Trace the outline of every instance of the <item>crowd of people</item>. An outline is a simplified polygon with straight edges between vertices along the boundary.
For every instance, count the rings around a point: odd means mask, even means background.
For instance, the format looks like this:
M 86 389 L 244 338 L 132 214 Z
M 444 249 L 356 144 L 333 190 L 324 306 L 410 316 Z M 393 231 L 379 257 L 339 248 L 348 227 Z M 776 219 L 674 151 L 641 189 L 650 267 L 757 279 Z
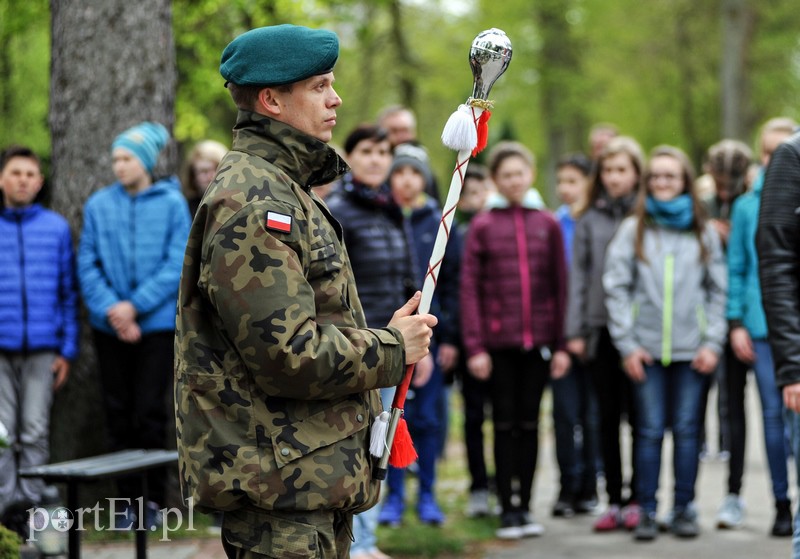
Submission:
M 792 536 L 788 460 L 799 445 L 785 409 L 797 411 L 793 375 L 784 352 L 773 358 L 770 342 L 779 312 L 798 314 L 769 300 L 759 281 L 759 254 L 769 241 L 758 218 L 771 156 L 797 129 L 791 118 L 773 118 L 763 125 L 755 150 L 728 138 L 709 148 L 699 179 L 688 156 L 677 146 L 659 145 L 646 154 L 638 142 L 607 123 L 592 128 L 588 153 L 567 153 L 556 163 L 558 208 L 547 209 L 533 152 L 517 141 L 490 144 L 485 165 L 469 163 L 430 314 L 414 314 L 443 212 L 427 150 L 417 140 L 413 112 L 394 106 L 348 132 L 340 155 L 329 144 L 340 99 L 332 87 L 339 39 L 331 32 L 286 25 L 251 30 L 225 48 L 220 71 L 239 111 L 232 146 L 204 140 L 187 153 L 182 179 L 152 175 L 170 134 L 160 123 L 143 122 L 121 132 L 110 144 L 115 181 L 87 200 L 76 252 L 66 219 L 36 202 L 44 181 L 38 156 L 24 147 L 9 147 L 0 161 L 0 417 L 12 449 L 0 452 L 0 511 L 16 502 L 38 503 L 43 484 L 16 476 L 21 467 L 47 463 L 50 406 L 79 352 L 79 307 L 86 307 L 106 411 L 110 450 L 165 447 L 173 377 L 182 488 L 201 511 L 222 512 L 223 543 L 229 558 L 244 550 L 266 555 L 317 545 L 320 557 L 388 558 L 378 547 L 376 526 L 400 526 L 410 504 L 421 522 L 437 526 L 448 521 L 437 497 L 437 463 L 445 449 L 451 383 L 461 390 L 469 490 L 466 516 L 498 516 L 498 539 L 538 536 L 546 531 L 530 509 L 539 444 L 540 401 L 550 387 L 560 490 L 549 514 L 563 518 L 595 513 L 594 531 L 629 530 L 639 542 L 657 539 L 660 521 L 678 538 L 699 535 L 695 490 L 699 464 L 714 446 L 728 458 L 727 492 L 715 522 L 720 529 L 744 526 L 745 385 L 751 370 L 759 391 L 775 514 L 771 535 Z M 407 365 L 415 365 L 404 416 L 418 452 L 416 496 L 407 495 L 406 470 L 390 467 L 385 483 L 370 476 L 369 431 L 382 409 L 388 409 Z M 671 431 L 675 482 L 667 518 L 656 519 L 663 439 Z M 152 476 L 144 523 L 156 527 L 165 497 L 164 476 Z M 714 439 L 704 425 L 711 384 L 717 384 L 720 433 Z M 289 63 L 263 61 L 258 53 L 296 45 Z M 133 505 L 116 518 L 117 529 L 130 529 L 140 520 Z M 118 495 L 134 502 L 138 487 L 122 479 Z M 483 425 L 491 416 L 493 453 L 486 452 Z M 781 172 L 799 174 L 787 153 Z

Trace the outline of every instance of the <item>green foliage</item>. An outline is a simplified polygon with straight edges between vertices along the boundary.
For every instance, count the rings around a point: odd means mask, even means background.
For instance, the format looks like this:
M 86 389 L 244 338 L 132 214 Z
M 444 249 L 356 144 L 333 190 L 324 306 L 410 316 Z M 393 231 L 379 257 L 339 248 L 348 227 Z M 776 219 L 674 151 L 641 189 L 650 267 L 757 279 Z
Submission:
M 20 555 L 20 547 L 22 539 L 16 532 L 10 530 L 4 526 L 0 524 L 0 559 L 18 559 Z
M 343 100 L 333 142 L 338 145 L 355 125 L 374 118 L 385 105 L 408 104 L 418 115 L 420 141 L 430 149 L 434 169 L 444 187 L 454 165 L 454 155 L 440 145 L 439 136 L 448 116 L 471 94 L 472 78 L 467 59 L 469 45 L 477 33 L 492 26 L 505 30 L 513 42 L 512 64 L 490 94 L 496 105 L 490 129 L 490 143 L 501 137 L 517 139 L 531 147 L 543 164 L 567 151 L 585 149 L 588 130 L 593 122 L 609 121 L 641 141 L 646 150 L 663 142 L 684 147 L 699 165 L 706 148 L 719 139 L 722 128 L 720 108 L 720 69 L 723 53 L 719 2 L 688 0 L 656 0 L 644 4 L 636 0 L 543 0 L 533 3 L 526 0 L 475 0 L 464 3 L 434 0 L 173 0 L 173 24 L 178 70 L 175 135 L 182 146 L 209 137 L 228 144 L 236 112 L 217 70 L 221 51 L 234 36 L 253 27 L 288 22 L 334 29 L 341 38 L 341 57 L 336 69 L 336 88 Z M 47 120 L 49 85 L 49 13 L 47 0 L 0 0 L 0 129 L 0 147 L 12 142 L 27 143 L 46 157 L 50 152 Z M 777 114 L 799 117 L 797 101 L 800 85 L 800 47 L 795 30 L 800 27 L 800 12 L 790 3 L 748 2 L 754 18 L 747 40 L 743 90 L 745 106 L 740 118 L 751 142 L 760 123 Z
M 0 81 L 0 149 L 11 144 L 25 144 L 46 159 L 51 151 L 47 119 L 49 98 L 50 20 L 47 0 L 31 0 L 24 2 L 13 0 L 0 0 Z
M 407 558 L 445 558 L 476 559 L 486 556 L 485 549 L 487 544 L 495 542 L 495 532 L 499 524 L 497 517 L 467 518 L 464 513 L 467 504 L 468 490 L 465 485 L 465 461 L 460 459 L 441 461 L 438 466 L 436 490 L 437 500 L 448 520 L 441 526 L 437 527 L 424 524 L 419 521 L 414 510 L 418 482 L 407 475 L 406 485 L 407 503 L 401 528 L 378 526 L 377 537 L 381 550 L 398 559 Z M 451 427 L 451 435 L 457 432 Z

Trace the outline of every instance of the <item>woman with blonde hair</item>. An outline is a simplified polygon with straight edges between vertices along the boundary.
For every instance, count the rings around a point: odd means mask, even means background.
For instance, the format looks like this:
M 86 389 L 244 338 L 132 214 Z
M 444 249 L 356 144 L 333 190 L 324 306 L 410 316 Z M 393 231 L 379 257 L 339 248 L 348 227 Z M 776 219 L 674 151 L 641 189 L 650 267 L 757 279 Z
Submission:
M 201 199 L 208 186 L 215 178 L 218 165 L 229 149 L 222 144 L 214 140 L 204 140 L 197 143 L 189 153 L 184 166 L 181 177 L 182 191 L 189 204 L 191 215 L 194 215 Z

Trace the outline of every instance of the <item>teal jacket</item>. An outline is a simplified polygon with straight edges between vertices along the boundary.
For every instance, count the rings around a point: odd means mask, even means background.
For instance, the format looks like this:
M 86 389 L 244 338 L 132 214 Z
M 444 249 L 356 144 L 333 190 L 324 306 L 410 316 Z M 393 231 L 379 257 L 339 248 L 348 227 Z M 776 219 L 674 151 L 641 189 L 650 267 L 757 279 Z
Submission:
M 730 233 L 727 250 L 728 275 L 729 281 L 726 317 L 733 328 L 740 325 L 746 328 L 752 339 L 767 339 L 766 317 L 763 309 L 759 276 L 758 259 L 755 242 L 763 183 L 763 168 L 753 186 L 753 190 L 742 195 L 736 199 L 732 208 Z

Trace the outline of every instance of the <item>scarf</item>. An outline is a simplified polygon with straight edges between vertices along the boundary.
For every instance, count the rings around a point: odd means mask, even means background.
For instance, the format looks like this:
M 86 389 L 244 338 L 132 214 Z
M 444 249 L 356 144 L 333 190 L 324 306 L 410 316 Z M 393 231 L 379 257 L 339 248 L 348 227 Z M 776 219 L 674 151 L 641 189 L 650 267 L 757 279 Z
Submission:
M 663 201 L 657 200 L 650 195 L 647 196 L 646 203 L 646 211 L 653 219 L 657 224 L 667 228 L 685 230 L 691 228 L 694 218 L 692 197 L 688 194 L 683 194 L 667 201 Z
M 391 189 L 388 183 L 384 183 L 377 188 L 373 188 L 359 181 L 353 176 L 350 171 L 342 178 L 342 190 L 357 204 L 363 207 L 379 210 L 383 212 L 397 224 L 403 223 L 403 215 L 401 210 L 394 200 L 391 194 Z

